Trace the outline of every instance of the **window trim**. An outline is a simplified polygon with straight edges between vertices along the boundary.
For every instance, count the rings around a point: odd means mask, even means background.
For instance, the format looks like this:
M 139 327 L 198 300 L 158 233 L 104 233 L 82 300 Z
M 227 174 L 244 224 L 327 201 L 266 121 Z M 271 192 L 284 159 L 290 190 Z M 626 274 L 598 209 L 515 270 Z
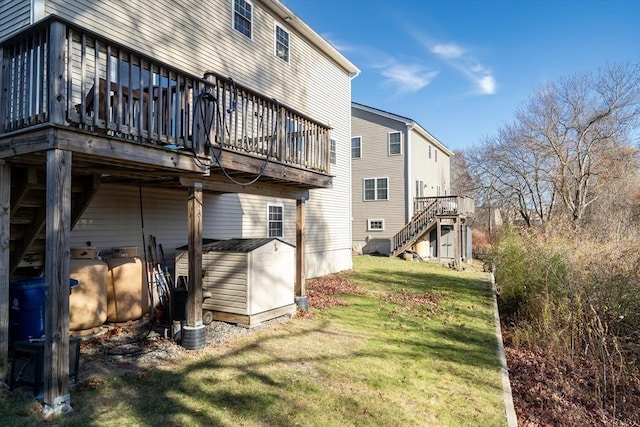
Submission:
M 362 188 L 363 192 L 362 196 L 364 202 L 375 201 L 389 201 L 389 177 L 375 177 L 373 178 L 363 178 Z M 378 180 L 382 179 L 386 180 L 386 198 L 378 198 Z M 374 189 L 373 187 L 374 195 L 374 199 L 367 199 L 366 194 L 367 189 L 366 186 L 366 181 L 370 181 L 373 180 L 374 184 Z
M 284 238 L 285 232 L 284 228 L 285 226 L 285 221 L 284 204 L 280 203 L 267 203 L 266 229 L 266 234 L 268 238 L 274 237 L 277 238 Z M 270 235 L 270 226 L 272 222 L 281 222 L 281 236 L 274 236 Z M 280 208 L 280 212 L 282 217 L 280 221 L 272 221 L 270 217 L 270 213 L 271 207 Z
M 374 232 L 378 231 L 381 232 L 385 230 L 385 222 L 384 218 L 370 218 L 372 219 L 367 219 L 367 231 L 371 231 Z M 373 222 L 380 222 L 381 224 L 381 228 L 373 228 L 372 225 Z
M 402 133 L 401 131 L 390 131 L 392 132 L 388 132 L 387 140 L 388 152 L 388 156 L 398 156 L 402 155 L 402 142 L 403 138 Z M 397 134 L 400 135 L 400 139 L 397 143 L 399 149 L 399 153 L 392 153 L 391 150 L 391 137 L 392 133 L 393 135 Z M 396 144 L 395 142 L 394 145 Z
M 362 157 L 362 136 L 352 136 L 351 139 L 351 158 L 354 159 L 361 159 Z M 359 139 L 359 157 L 354 157 L 353 154 L 353 143 L 355 138 Z
M 236 2 L 240 0 L 237 0 L 232 0 L 231 5 L 231 25 L 232 29 L 250 40 L 253 40 L 253 31 L 254 27 L 253 23 L 254 11 L 254 7 L 253 3 L 249 0 L 241 0 L 245 3 L 251 6 L 251 15 L 249 20 L 250 34 L 248 35 L 236 27 Z M 248 19 L 245 17 L 240 15 L 244 19 Z
M 274 55 L 283 61 L 288 64 L 290 63 L 291 53 L 291 33 L 284 28 L 283 26 L 276 22 L 274 25 Z M 286 59 L 278 54 L 278 46 L 279 42 L 278 37 L 278 28 L 287 35 L 286 55 Z

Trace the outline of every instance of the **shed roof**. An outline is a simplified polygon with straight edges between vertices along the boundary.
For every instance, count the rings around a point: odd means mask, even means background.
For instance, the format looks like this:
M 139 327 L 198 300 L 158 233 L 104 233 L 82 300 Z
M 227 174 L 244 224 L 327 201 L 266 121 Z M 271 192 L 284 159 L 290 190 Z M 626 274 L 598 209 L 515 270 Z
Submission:
M 222 240 L 218 239 L 205 239 L 203 241 L 203 253 L 212 252 L 250 252 L 275 240 L 293 247 L 293 245 L 278 238 L 235 238 Z M 177 250 L 188 250 L 188 244 L 177 248 Z

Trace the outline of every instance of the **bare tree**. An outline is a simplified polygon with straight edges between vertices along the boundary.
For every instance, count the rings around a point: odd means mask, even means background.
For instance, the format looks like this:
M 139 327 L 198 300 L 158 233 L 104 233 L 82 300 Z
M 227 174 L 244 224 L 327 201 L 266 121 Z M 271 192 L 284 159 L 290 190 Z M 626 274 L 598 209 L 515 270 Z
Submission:
M 602 210 L 602 204 L 598 209 L 594 206 L 598 201 L 611 202 L 609 189 L 638 181 L 628 177 L 638 176 L 637 164 L 634 160 L 637 152 L 632 140 L 640 122 L 640 65 L 617 65 L 604 68 L 595 73 L 575 75 L 544 86 L 517 112 L 513 124 L 502 126 L 495 136 L 486 138 L 466 154 L 469 170 L 473 178 L 482 183 L 482 195 L 495 206 L 509 207 L 518 212 L 524 222 L 529 226 L 536 222 L 546 223 L 556 214 L 566 212 L 576 226 L 595 218 L 595 213 Z M 626 200 L 635 193 L 631 190 Z
M 594 74 L 575 75 L 547 85 L 535 95 L 517 115 L 517 120 L 521 125 L 531 146 L 553 159 L 555 166 L 553 181 L 558 195 L 574 222 L 581 222 L 588 207 L 598 199 L 597 180 L 607 177 L 608 159 L 623 158 L 629 143 L 629 135 L 638 124 L 640 116 L 640 66 L 618 65 L 606 67 Z

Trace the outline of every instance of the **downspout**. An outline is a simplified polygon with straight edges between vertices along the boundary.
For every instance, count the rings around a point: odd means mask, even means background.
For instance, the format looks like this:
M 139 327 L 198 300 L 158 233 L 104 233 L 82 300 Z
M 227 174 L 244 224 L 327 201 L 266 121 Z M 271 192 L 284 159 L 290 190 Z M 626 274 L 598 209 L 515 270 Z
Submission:
M 411 130 L 413 126 L 411 123 L 407 123 L 406 130 L 405 155 L 405 223 L 409 222 L 413 215 L 412 185 L 411 155 Z

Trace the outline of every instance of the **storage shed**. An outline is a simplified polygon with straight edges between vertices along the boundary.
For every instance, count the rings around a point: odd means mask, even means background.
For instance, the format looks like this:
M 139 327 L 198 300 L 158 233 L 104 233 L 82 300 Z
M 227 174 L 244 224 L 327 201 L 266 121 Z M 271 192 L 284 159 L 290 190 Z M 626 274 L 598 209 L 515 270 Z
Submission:
M 297 311 L 294 299 L 295 265 L 295 246 L 277 238 L 257 238 L 253 239 L 235 239 L 221 240 L 203 239 L 203 320 L 205 324 L 217 320 L 233 323 L 248 327 L 253 327 L 264 321 L 287 314 L 293 314 Z M 188 246 L 177 248 L 175 263 L 176 277 L 188 276 Z

